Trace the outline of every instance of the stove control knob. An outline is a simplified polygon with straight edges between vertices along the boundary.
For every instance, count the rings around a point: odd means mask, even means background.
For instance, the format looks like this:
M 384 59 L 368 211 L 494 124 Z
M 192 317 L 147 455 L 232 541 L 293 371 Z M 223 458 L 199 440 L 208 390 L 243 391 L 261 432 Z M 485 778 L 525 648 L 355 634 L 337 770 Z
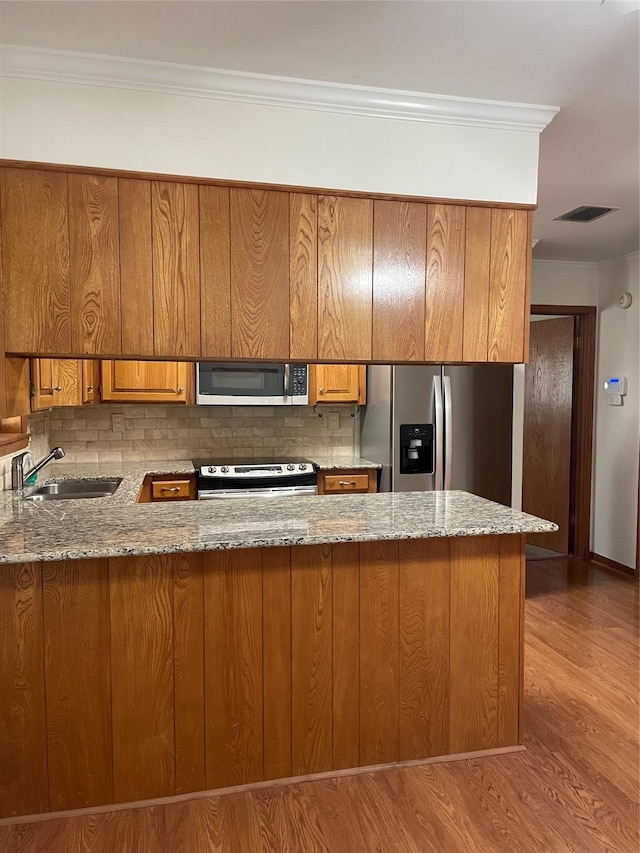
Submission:
M 287 466 L 287 470 L 291 471 L 295 470 L 295 466 L 292 464 L 288 464 Z
M 305 463 L 301 463 L 299 467 L 302 471 L 306 470 L 307 466 Z
M 217 468 L 214 466 L 213 466 L 209 468 L 209 472 L 212 474 L 216 473 L 217 472 Z
M 227 466 L 222 466 L 221 468 L 221 472 L 224 473 L 228 473 L 229 471 L 229 467 Z

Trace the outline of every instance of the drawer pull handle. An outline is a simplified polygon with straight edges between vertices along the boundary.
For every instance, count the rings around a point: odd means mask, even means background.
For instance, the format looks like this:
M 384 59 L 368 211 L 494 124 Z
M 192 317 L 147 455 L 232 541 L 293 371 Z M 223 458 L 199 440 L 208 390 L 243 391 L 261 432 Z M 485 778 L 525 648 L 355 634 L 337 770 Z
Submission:
M 162 492 L 175 493 L 180 491 L 180 487 L 161 487 L 161 489 L 160 489 Z
M 348 481 L 343 480 L 339 481 L 339 486 L 354 486 L 356 485 L 356 481 Z

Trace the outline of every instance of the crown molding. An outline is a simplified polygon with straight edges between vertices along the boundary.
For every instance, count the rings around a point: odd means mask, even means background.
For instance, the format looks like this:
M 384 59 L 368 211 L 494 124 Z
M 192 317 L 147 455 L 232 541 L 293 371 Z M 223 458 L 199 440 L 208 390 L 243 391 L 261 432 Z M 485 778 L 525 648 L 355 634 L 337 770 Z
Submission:
M 590 261 L 542 259 L 538 259 L 534 258 L 532 262 L 534 268 L 553 268 L 553 267 L 589 270 L 599 269 L 604 266 L 611 266 L 616 264 L 628 262 L 636 260 L 640 258 L 640 251 L 635 251 L 630 253 L 598 261 Z
M 534 258 L 532 264 L 534 268 L 566 268 L 589 270 L 597 270 L 599 266 L 599 261 L 584 261 L 570 260 L 538 259 Z
M 615 256 L 604 260 L 600 262 L 600 266 L 609 266 L 621 263 L 637 260 L 640 258 L 640 251 L 635 251 L 619 256 Z
M 132 90 L 279 107 L 432 123 L 541 133 L 559 111 L 559 107 L 476 99 L 317 81 L 233 71 L 180 64 L 5 44 L 0 46 L 0 76 Z

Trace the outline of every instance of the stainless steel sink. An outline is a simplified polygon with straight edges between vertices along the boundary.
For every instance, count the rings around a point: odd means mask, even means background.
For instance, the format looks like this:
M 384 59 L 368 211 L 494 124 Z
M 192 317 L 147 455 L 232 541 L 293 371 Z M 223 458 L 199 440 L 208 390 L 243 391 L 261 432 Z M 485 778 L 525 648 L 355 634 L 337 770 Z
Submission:
M 99 480 L 67 480 L 48 483 L 35 489 L 30 495 L 25 498 L 26 501 L 69 500 L 105 497 L 114 494 L 120 484 L 121 479 L 103 479 Z

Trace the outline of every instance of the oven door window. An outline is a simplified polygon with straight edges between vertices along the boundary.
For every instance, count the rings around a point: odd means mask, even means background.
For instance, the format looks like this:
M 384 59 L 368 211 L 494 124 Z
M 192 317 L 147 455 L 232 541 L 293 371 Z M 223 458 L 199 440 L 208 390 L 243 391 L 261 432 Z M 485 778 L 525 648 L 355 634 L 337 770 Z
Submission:
M 285 370 L 283 364 L 269 365 L 249 365 L 214 363 L 199 363 L 199 394 L 215 397 L 234 398 L 255 398 L 257 403 L 260 399 L 276 398 L 283 397 L 285 392 Z

